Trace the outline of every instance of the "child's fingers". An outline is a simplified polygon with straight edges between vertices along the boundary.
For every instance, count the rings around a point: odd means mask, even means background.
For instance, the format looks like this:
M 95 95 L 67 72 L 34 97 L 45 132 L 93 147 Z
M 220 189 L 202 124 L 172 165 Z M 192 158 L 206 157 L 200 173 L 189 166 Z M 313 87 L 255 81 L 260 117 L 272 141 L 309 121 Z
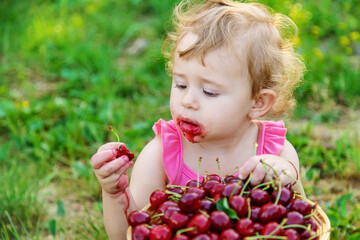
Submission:
M 134 162 L 132 161 L 130 161 L 128 162 L 121 167 L 121 168 L 114 173 L 118 174 L 126 174 L 128 169 L 132 166 L 133 166 Z
M 266 174 L 266 172 L 261 163 L 258 163 L 253 171 L 251 179 L 250 184 L 254 186 L 257 185 L 262 182 Z
M 90 160 L 91 166 L 95 169 L 99 169 L 102 165 L 103 167 L 104 163 L 108 162 L 115 159 L 117 154 L 115 150 L 114 149 L 112 150 L 108 149 L 110 150 L 106 150 L 98 152 L 93 155 Z
M 100 148 L 96 151 L 99 152 L 104 151 L 112 149 L 117 149 L 119 146 L 119 142 L 110 142 L 108 143 L 107 143 L 99 147 Z M 124 143 L 120 143 L 120 145 L 125 145 Z
M 243 166 L 239 168 L 239 178 L 244 179 L 245 179 L 249 176 L 250 172 L 252 172 L 256 167 L 260 160 L 258 156 L 253 156 L 246 161 Z
M 295 183 L 295 179 L 296 178 L 292 177 L 291 171 L 287 170 L 283 170 L 279 176 L 280 176 L 281 183 L 284 187 L 285 186 L 290 183 L 291 184 Z
M 101 177 L 102 178 L 106 178 L 113 174 L 129 162 L 129 158 L 125 155 L 121 156 L 121 157 L 106 163 L 100 168 L 96 170 L 97 175 Z
M 127 188 L 129 183 L 129 179 L 127 175 L 123 174 L 121 175 L 120 176 L 120 177 L 116 186 L 116 187 L 119 191 L 123 191 Z

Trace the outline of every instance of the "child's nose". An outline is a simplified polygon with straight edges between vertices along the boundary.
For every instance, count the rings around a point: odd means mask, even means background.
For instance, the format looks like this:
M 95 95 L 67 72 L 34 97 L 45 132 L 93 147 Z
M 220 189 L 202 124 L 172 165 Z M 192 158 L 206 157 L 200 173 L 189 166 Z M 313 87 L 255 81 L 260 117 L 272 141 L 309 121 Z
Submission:
M 184 93 L 183 97 L 182 102 L 183 107 L 190 109 L 192 109 L 197 110 L 199 107 L 199 103 L 195 93 L 193 91 L 195 90 L 190 89 Z

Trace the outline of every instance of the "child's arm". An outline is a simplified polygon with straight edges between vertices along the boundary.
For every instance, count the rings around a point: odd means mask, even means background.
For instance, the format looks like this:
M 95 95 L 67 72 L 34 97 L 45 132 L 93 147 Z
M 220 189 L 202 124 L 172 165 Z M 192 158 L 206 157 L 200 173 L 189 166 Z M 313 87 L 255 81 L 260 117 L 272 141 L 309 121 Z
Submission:
M 264 181 L 270 181 L 272 177 L 277 177 L 273 170 L 274 169 L 280 178 L 282 185 L 294 184 L 293 189 L 299 192 L 302 192 L 302 187 L 299 174 L 299 160 L 296 151 L 289 141 L 285 141 L 284 147 L 279 156 L 267 154 L 255 156 L 252 157 L 248 160 L 245 163 L 239 170 L 239 175 L 243 178 L 247 178 L 252 171 L 253 173 L 251 180 L 251 185 L 256 185 Z M 297 178 L 298 180 L 296 185 L 293 180 Z M 264 165 L 261 161 L 265 162 Z M 271 167 L 267 166 L 270 165 Z M 287 176 L 290 175 L 291 177 Z
M 166 176 L 163 170 L 157 168 L 162 167 L 162 152 L 162 147 L 160 138 L 155 138 L 145 147 L 138 157 L 132 173 L 131 183 L 128 188 L 129 182 L 126 173 L 128 168 L 133 164 L 128 161 L 127 157 L 114 158 L 113 150 L 118 147 L 118 143 L 108 143 L 99 148 L 98 152 L 91 158 L 91 162 L 98 180 L 102 187 L 104 221 L 107 233 L 110 239 L 125 239 L 126 233 L 128 227 L 126 213 L 129 214 L 132 210 L 140 209 L 148 203 L 150 194 L 154 190 L 159 187 L 165 188 Z

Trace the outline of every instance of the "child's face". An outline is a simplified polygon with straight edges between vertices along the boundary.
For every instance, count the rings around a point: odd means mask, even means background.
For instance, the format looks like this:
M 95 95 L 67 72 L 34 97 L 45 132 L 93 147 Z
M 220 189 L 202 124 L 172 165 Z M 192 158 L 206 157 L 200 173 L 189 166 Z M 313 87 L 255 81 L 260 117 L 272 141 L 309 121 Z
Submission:
M 205 65 L 204 67 L 199 60 L 195 58 L 187 60 L 179 57 L 177 52 L 174 60 L 173 77 L 170 101 L 170 106 L 172 117 L 180 128 L 187 139 L 192 142 L 227 140 L 238 137 L 242 135 L 249 120 L 248 113 L 251 111 L 254 101 L 251 97 L 251 86 L 250 81 L 244 72 L 244 67 L 232 52 L 232 49 L 224 47 L 211 52 L 207 53 L 204 59 Z M 177 50 L 185 50 L 197 39 L 196 35 L 189 33 L 181 41 Z

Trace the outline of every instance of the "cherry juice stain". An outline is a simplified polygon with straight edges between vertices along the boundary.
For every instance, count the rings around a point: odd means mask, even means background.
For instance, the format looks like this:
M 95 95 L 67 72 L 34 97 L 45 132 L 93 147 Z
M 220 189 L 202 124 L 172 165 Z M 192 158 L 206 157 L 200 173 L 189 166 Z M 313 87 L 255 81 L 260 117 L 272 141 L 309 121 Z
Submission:
M 177 122 L 180 128 L 184 135 L 190 142 L 195 143 L 194 138 L 197 136 L 202 136 L 203 134 L 202 127 L 196 123 L 190 122 L 179 118 L 178 117 Z

